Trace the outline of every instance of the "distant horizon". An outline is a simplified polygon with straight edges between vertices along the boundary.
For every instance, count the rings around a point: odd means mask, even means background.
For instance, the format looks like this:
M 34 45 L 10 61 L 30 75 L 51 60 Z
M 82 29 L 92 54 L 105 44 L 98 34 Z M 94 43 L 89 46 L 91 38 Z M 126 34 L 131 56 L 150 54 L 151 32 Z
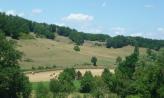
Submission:
M 40 1 L 40 2 L 32 0 L 24 1 L 20 2 L 19 0 L 1 0 L 0 3 L 0 12 L 4 12 L 8 15 L 17 15 L 24 18 L 29 20 L 38 22 L 43 23 L 53 24 L 61 26 L 65 26 L 74 29 L 78 30 L 80 32 L 98 34 L 106 34 L 110 36 L 122 35 L 127 36 L 138 36 L 146 38 L 162 40 L 164 40 L 164 20 L 162 20 L 164 16 L 163 9 L 164 11 L 164 1 L 162 0 L 123 0 L 125 1 L 119 0 L 91 0 L 89 1 L 85 0 L 83 1 L 69 0 L 69 2 L 64 0 L 58 0 Z

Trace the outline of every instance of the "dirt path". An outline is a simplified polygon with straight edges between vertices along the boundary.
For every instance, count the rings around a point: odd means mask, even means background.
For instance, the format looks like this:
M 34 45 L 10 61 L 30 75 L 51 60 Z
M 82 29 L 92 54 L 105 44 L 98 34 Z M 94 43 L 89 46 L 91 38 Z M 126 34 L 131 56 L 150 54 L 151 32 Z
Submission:
M 41 72 L 37 73 L 27 73 L 26 76 L 28 76 L 31 83 L 32 82 L 41 82 L 48 81 L 53 78 L 57 78 L 60 73 L 61 72 L 64 70 L 56 70 L 54 71 Z M 93 75 L 94 76 L 100 76 L 102 74 L 103 70 L 104 69 L 76 69 L 76 71 L 80 71 L 82 74 L 83 76 L 86 71 L 90 71 Z M 113 69 L 109 70 L 113 73 L 114 73 L 114 70 Z

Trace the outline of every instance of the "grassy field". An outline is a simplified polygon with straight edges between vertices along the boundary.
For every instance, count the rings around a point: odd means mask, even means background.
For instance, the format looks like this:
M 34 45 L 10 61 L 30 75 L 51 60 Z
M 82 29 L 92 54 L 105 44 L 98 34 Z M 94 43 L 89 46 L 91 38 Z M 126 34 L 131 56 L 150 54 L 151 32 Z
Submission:
M 81 50 L 80 52 L 77 52 L 73 50 L 74 45 L 69 39 L 62 37 L 57 37 L 56 40 L 52 40 L 37 38 L 38 39 L 24 40 L 18 40 L 18 50 L 22 51 L 24 54 L 23 58 L 21 62 L 21 68 L 24 69 L 31 69 L 33 65 L 34 67 L 43 66 L 54 66 L 54 65 L 58 67 L 81 67 L 90 65 L 91 66 L 90 60 L 92 56 L 96 56 L 98 60 L 97 64 L 101 66 L 109 66 L 110 68 L 114 68 L 115 59 L 119 56 L 124 57 L 128 55 L 133 52 L 133 47 L 129 46 L 122 48 L 116 49 L 110 48 L 112 49 L 108 49 L 102 46 L 100 47 L 92 45 L 86 45 L 86 43 L 82 46 L 80 46 Z M 145 51 L 145 49 L 141 48 L 140 50 L 142 55 Z

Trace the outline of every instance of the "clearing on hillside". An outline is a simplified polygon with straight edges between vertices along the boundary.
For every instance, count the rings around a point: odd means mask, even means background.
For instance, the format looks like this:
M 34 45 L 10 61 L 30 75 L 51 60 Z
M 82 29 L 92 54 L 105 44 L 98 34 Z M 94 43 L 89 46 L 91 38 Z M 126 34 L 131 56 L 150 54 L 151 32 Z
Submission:
M 62 42 L 61 43 L 59 39 L 57 40 L 59 41 L 46 39 L 36 38 L 37 39 L 24 40 L 22 39 L 17 41 L 19 46 L 18 49 L 24 53 L 24 56 L 22 61 L 21 62 L 21 68 L 24 69 L 31 69 L 32 67 L 45 66 L 54 66 L 62 68 L 69 67 L 79 67 L 92 66 L 90 61 L 92 56 L 96 56 L 98 60 L 97 65 L 102 66 L 111 67 L 109 68 L 114 68 L 115 60 L 118 56 L 124 57 L 132 53 L 133 49 L 133 47 L 131 46 L 127 46 L 122 48 L 114 49 L 113 48 L 109 49 L 105 47 L 101 46 L 94 46 L 86 45 L 80 46 L 80 50 L 81 51 L 77 52 L 73 50 L 74 44 L 70 43 Z M 140 48 L 141 55 L 143 53 L 145 53 L 145 49 L 144 48 Z

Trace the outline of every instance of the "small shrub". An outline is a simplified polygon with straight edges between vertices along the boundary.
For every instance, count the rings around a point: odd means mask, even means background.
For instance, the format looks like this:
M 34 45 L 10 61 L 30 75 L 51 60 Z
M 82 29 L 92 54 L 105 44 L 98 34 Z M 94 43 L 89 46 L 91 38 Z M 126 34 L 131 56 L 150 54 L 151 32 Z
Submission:
M 37 69 L 33 66 L 32 65 L 32 70 L 36 70 Z
M 52 68 L 56 68 L 57 66 L 56 65 L 52 65 Z
M 33 60 L 29 58 L 24 59 L 25 62 L 33 62 Z
M 82 74 L 79 70 L 77 73 L 77 80 L 80 80 L 82 78 Z
M 97 66 L 96 62 L 97 64 L 97 58 L 93 56 L 91 59 L 91 63 L 92 62 L 94 66 Z
M 77 45 L 75 46 L 74 47 L 75 52 L 76 51 L 80 51 L 80 47 Z
M 45 69 L 51 69 L 51 67 L 50 66 L 46 66 Z
M 38 68 L 39 70 L 43 70 L 44 68 L 44 66 L 39 66 Z

